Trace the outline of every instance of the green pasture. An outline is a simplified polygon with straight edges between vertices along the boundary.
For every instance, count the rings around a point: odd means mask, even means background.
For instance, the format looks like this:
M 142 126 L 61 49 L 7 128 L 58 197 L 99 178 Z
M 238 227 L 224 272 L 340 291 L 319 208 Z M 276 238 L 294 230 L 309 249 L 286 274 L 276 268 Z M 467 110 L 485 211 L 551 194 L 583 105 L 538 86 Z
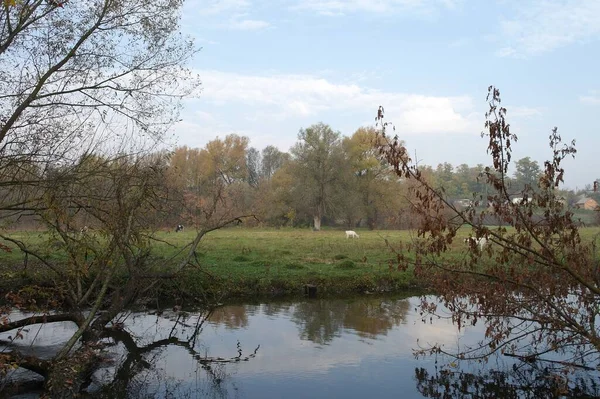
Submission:
M 193 296 L 204 294 L 232 296 L 287 294 L 301 293 L 305 284 L 316 284 L 322 292 L 335 293 L 350 292 L 395 291 L 412 288 L 421 288 L 410 270 L 399 272 L 396 257 L 392 249 L 407 248 L 416 238 L 416 231 L 377 231 L 357 230 L 360 239 L 347 239 L 343 230 L 325 230 L 316 232 L 306 229 L 264 229 L 234 227 L 212 232 L 205 236 L 197 250 L 194 265 L 187 267 L 177 281 L 167 281 L 162 285 L 167 291 L 184 293 Z M 183 232 L 158 232 L 151 248 L 151 261 L 160 269 L 166 271 L 174 267 L 181 255 L 181 248 L 194 239 L 195 232 L 188 229 Z M 12 244 L 6 243 L 14 249 L 10 252 L 0 252 L 0 272 L 4 275 L 0 286 L 15 285 L 15 281 L 26 276 L 28 281 L 44 280 L 43 268 L 36 267 L 36 262 L 29 256 L 28 267 L 24 268 L 24 254 Z M 46 232 L 32 231 L 16 231 L 9 233 L 12 238 L 18 239 L 38 249 L 57 264 L 68 261 L 65 253 L 52 240 Z M 451 245 L 451 251 L 445 255 L 449 258 L 466 256 L 466 248 L 463 238 L 467 237 L 471 230 L 464 228 Z M 600 228 L 581 228 L 583 240 L 591 240 L 600 232 Z

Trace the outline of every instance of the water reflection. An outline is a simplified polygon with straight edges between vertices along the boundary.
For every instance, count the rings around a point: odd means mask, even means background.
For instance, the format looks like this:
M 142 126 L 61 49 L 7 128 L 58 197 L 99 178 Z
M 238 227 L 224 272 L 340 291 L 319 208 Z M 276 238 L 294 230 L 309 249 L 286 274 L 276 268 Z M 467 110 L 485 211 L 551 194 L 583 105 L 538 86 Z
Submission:
M 596 376 L 583 374 L 566 375 L 561 373 L 554 373 L 545 368 L 541 368 L 534 364 L 521 363 L 512 367 L 503 369 L 479 370 L 467 372 L 446 367 L 436 368 L 434 372 L 423 368 L 414 369 L 417 382 L 417 389 L 424 397 L 437 399 L 470 398 L 501 398 L 505 399 L 522 398 L 595 398 L 600 397 L 600 387 Z
M 338 300 L 318 300 L 299 303 L 291 308 L 291 320 L 296 323 L 300 331 L 300 337 L 321 344 L 326 344 L 336 337 L 341 336 L 342 330 L 347 329 L 351 330 L 361 337 L 374 339 L 381 335 L 386 335 L 389 330 L 405 321 L 405 318 L 409 308 L 409 303 L 407 299 L 393 301 L 375 298 L 363 298 L 350 301 Z
M 583 379 L 575 384 L 561 385 L 557 375 L 501 356 L 486 364 L 477 365 L 462 363 L 443 368 L 451 360 L 441 357 L 414 358 L 413 350 L 420 343 L 441 343 L 449 351 L 461 344 L 473 342 L 482 336 L 484 326 L 480 325 L 459 331 L 447 320 L 433 320 L 423 323 L 415 310 L 419 298 L 389 298 L 363 297 L 351 299 L 313 300 L 245 305 L 224 306 L 209 315 L 197 312 L 131 313 L 121 315 L 124 331 L 114 330 L 107 338 L 110 360 L 94 374 L 88 390 L 93 397 L 120 398 L 185 397 L 248 398 L 362 398 L 374 395 L 379 398 L 530 397 L 550 397 L 563 391 L 567 396 L 581 393 L 598 394 L 596 372 L 585 374 Z M 60 327 L 45 326 L 46 332 L 39 334 L 60 339 Z
M 409 311 L 414 305 L 409 298 L 391 298 L 363 297 L 350 299 L 326 299 L 246 305 L 225 306 L 213 312 L 208 318 L 201 334 L 192 343 L 190 329 L 194 322 L 190 314 L 181 321 L 181 316 L 171 312 L 156 315 L 132 314 L 125 322 L 126 328 L 135 338 L 135 345 L 115 336 L 114 339 L 136 355 L 121 359 L 112 377 L 96 378 L 95 387 L 105 386 L 96 395 L 123 397 L 146 397 L 150 394 L 161 397 L 173 393 L 195 397 L 191 392 L 202 391 L 204 395 L 220 397 L 330 397 L 331 391 L 347 397 L 361 397 L 375 390 L 384 396 L 394 393 L 399 381 L 413 385 L 414 360 L 411 351 L 417 336 L 432 335 L 419 333 L 431 328 L 436 336 L 440 330 L 445 332 L 443 338 L 455 343 L 459 334 L 453 326 L 446 322 L 440 322 L 435 328 L 416 321 Z M 244 358 L 260 345 L 260 349 L 250 361 L 215 365 L 200 362 L 204 356 L 233 357 L 241 346 Z M 352 389 L 348 389 L 348 382 L 354 383 Z M 112 384 L 106 383 L 113 379 L 119 382 Z
M 230 329 L 244 328 L 248 326 L 248 314 L 249 306 L 237 305 L 231 305 L 226 307 L 222 307 L 215 309 L 209 319 L 210 322 L 216 324 L 221 324 Z
M 214 311 L 208 320 L 213 324 L 222 325 L 228 329 L 249 328 L 248 314 L 261 313 L 267 316 L 278 317 L 288 317 L 297 325 L 300 332 L 300 338 L 320 344 L 326 344 L 336 337 L 339 337 L 344 329 L 350 330 L 364 338 L 375 339 L 381 335 L 385 335 L 391 329 L 405 322 L 410 303 L 408 299 L 400 299 L 396 300 L 373 297 L 342 299 L 320 299 L 291 303 L 269 303 L 258 306 L 248 305 L 238 305 L 223 307 Z

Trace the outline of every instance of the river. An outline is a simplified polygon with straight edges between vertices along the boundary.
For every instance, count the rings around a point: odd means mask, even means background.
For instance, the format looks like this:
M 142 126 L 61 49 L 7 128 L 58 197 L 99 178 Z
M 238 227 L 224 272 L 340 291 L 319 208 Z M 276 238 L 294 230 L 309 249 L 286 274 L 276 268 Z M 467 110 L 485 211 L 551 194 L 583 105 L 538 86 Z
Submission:
M 315 299 L 222 306 L 210 315 L 173 309 L 162 312 L 128 312 L 116 323 L 114 336 L 105 341 L 109 344 L 106 361 L 94 374 L 87 390 L 93 397 L 172 398 L 214 397 L 219 398 L 375 398 L 516 397 L 548 397 L 571 396 L 583 389 L 591 396 L 598 393 L 596 372 L 583 374 L 566 385 L 541 367 L 525 364 L 504 356 L 491 357 L 486 363 L 461 362 L 439 355 L 415 358 L 413 349 L 436 343 L 443 344 L 448 351 L 476 342 L 483 334 L 483 324 L 459 330 L 446 318 L 428 318 L 423 321 L 417 310 L 418 297 L 364 297 L 344 299 Z M 38 337 L 26 336 L 20 345 L 36 352 L 36 341 L 51 342 L 50 352 L 72 327 L 63 323 L 29 330 Z M 119 333 L 121 327 L 130 334 Z

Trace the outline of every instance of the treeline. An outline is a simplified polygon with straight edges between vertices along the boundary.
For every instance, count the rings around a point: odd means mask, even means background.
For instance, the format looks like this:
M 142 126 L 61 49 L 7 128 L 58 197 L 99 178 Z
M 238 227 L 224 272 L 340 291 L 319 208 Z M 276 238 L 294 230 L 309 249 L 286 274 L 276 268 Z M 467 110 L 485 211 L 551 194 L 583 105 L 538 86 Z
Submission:
M 238 213 L 254 214 L 258 219 L 251 223 L 269 226 L 313 227 L 320 230 L 321 225 L 355 227 L 359 226 L 377 229 L 414 227 L 417 220 L 412 209 L 410 182 L 396 177 L 389 165 L 378 153 L 382 140 L 375 128 L 360 128 L 349 137 L 345 137 L 327 125 L 320 123 L 300 130 L 296 144 L 286 153 L 271 145 L 259 150 L 250 146 L 250 139 L 233 134 L 212 140 L 202 149 L 179 147 L 172 154 L 167 165 L 169 190 L 188 199 L 186 215 L 174 214 L 170 217 L 171 225 L 179 220 L 194 223 L 193 213 L 194 203 L 189 203 L 189 198 L 201 198 L 208 187 L 219 186 L 228 196 L 229 206 L 235 206 Z M 422 166 L 420 170 L 433 187 L 443 189 L 450 202 L 480 198 L 479 205 L 484 207 L 488 189 L 482 177 L 485 167 L 482 163 L 475 166 L 442 163 L 436 167 Z M 526 187 L 536 187 L 542 172 L 539 163 L 526 157 L 515 162 L 513 176 L 507 179 L 508 185 L 517 198 Z M 578 193 L 563 190 L 560 194 L 573 206 Z
M 217 138 L 201 149 L 182 147 L 176 149 L 170 158 L 169 169 L 171 189 L 181 192 L 199 194 L 205 189 L 206 183 L 223 185 L 245 213 L 256 214 L 259 223 L 270 226 L 310 226 L 320 230 L 321 224 L 354 226 L 366 225 L 372 228 L 398 227 L 408 222 L 407 185 L 393 177 L 389 165 L 379 157 L 377 148 L 378 136 L 374 128 L 360 128 L 350 137 L 344 137 L 327 125 L 320 123 L 299 131 L 297 143 L 286 153 L 272 146 L 259 150 L 250 146 L 247 138 L 232 134 L 222 139 Z
M 169 228 L 181 223 L 185 225 L 205 225 L 238 215 L 255 215 L 256 219 L 245 222 L 251 225 L 305 227 L 320 229 L 321 225 L 353 227 L 367 227 L 371 229 L 412 228 L 417 221 L 412 208 L 410 182 L 394 175 L 390 166 L 378 153 L 382 140 L 375 128 L 360 128 L 349 137 L 345 137 L 327 125 L 320 123 L 299 131 L 297 143 L 286 153 L 271 145 L 259 150 L 251 146 L 248 138 L 234 134 L 212 140 L 202 148 L 177 147 L 173 152 L 158 152 L 142 155 L 105 158 L 97 155 L 84 155 L 74 165 L 48 166 L 42 171 L 31 166 L 11 175 L 26 181 L 36 181 L 34 185 L 23 184 L 21 191 L 27 191 L 29 200 L 36 197 L 35 192 L 41 192 L 37 201 L 45 201 L 42 207 L 65 210 L 63 217 L 73 229 L 96 224 L 100 208 L 106 215 L 106 204 L 118 200 L 119 187 L 127 186 L 127 190 L 146 190 L 144 218 L 148 227 Z M 473 199 L 481 199 L 476 204 L 484 207 L 487 189 L 481 174 L 486 168 L 481 164 L 474 166 L 443 163 L 436 166 L 419 166 L 420 170 L 432 187 L 443 190 L 449 202 L 462 205 Z M 527 187 L 535 187 L 542 172 L 538 163 L 527 157 L 516 162 L 513 176 L 507 179 L 511 190 L 516 197 Z M 574 191 L 560 193 L 572 206 L 578 197 Z M 20 211 L 21 224 L 29 219 Z

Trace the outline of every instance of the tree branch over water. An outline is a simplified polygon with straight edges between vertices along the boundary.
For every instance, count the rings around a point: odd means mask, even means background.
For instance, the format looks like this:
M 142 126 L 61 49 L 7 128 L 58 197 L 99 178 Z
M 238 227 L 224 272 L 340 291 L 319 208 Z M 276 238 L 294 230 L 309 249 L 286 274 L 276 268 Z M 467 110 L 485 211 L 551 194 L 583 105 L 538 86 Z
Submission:
M 597 276 L 597 256 L 593 242 L 582 240 L 573 214 L 566 206 L 558 191 L 565 172 L 561 163 L 566 157 L 575 155 L 575 141 L 564 145 L 556 127 L 549 134 L 551 155 L 538 179 L 516 188 L 512 187 L 508 177 L 513 144 L 518 140 L 506 118 L 507 110 L 501 106 L 500 91 L 490 86 L 487 99 L 489 104 L 483 136 L 489 138 L 488 151 L 492 163 L 481 172 L 479 179 L 485 183 L 485 190 L 473 194 L 473 202 L 465 209 L 458 209 L 442 187 L 435 187 L 408 155 L 408 151 L 397 135 L 390 136 L 394 124 L 384 120 L 384 109 L 380 107 L 376 120 L 384 143 L 379 146 L 380 154 L 393 168 L 397 176 L 412 182 L 411 193 L 414 209 L 418 216 L 418 238 L 408 249 L 397 251 L 398 262 L 405 267 L 412 266 L 416 276 L 440 295 L 440 303 L 424 297 L 421 307 L 422 315 L 436 314 L 441 304 L 448 308 L 453 321 L 461 328 L 480 323 L 486 324 L 485 336 L 480 345 L 457 352 L 457 358 L 485 358 L 491 353 L 499 351 L 525 359 L 535 359 L 542 354 L 555 351 L 566 357 L 565 362 L 584 367 L 600 360 L 600 332 L 595 322 L 600 313 L 600 288 Z M 463 257 L 446 257 L 454 242 L 459 240 L 459 229 L 464 226 L 469 227 L 471 240 L 464 245 Z M 500 225 L 493 226 L 484 222 L 492 218 Z M 433 353 L 443 351 L 435 345 L 428 350 Z

